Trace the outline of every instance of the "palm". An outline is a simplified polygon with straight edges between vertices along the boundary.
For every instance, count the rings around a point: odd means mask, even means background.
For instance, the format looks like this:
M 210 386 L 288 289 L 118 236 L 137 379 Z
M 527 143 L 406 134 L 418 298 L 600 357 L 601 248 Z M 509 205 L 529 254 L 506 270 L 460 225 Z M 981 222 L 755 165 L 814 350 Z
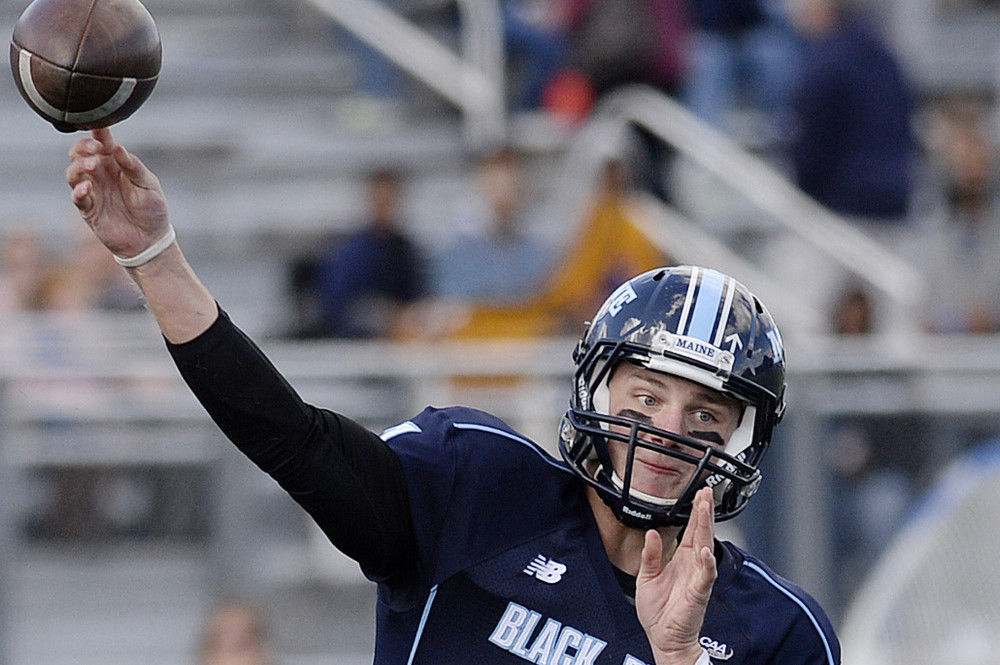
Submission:
M 74 189 L 73 198 L 84 219 L 103 243 L 117 255 L 128 256 L 136 254 L 164 233 L 168 222 L 166 201 L 157 178 L 134 157 L 117 148 L 108 130 L 94 131 L 93 137 L 81 139 L 70 153 L 74 160 L 68 172 L 68 182 Z M 102 144 L 98 150 L 93 151 L 93 139 Z
M 699 634 L 716 575 L 715 561 L 711 554 L 714 531 L 710 490 L 701 490 L 695 502 L 696 508 L 679 546 L 667 564 L 662 564 L 663 544 L 659 534 L 653 530 L 647 533 L 636 590 L 636 606 L 638 617 L 646 632 L 658 664 L 675 663 L 688 665 L 694 662 L 700 652 L 698 642 Z

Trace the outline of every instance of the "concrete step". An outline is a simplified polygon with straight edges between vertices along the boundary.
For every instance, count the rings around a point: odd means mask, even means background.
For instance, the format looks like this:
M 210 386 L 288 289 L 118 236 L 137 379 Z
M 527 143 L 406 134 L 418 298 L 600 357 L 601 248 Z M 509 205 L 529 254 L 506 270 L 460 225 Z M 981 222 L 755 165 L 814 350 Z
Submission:
M 205 552 L 194 548 L 159 546 L 80 548 L 73 549 L 36 547 L 23 551 L 5 566 L 4 665 L 105 665 L 112 662 L 133 665 L 172 665 L 194 661 L 195 648 L 210 610 L 225 598 L 212 578 L 210 560 Z M 325 662 L 352 665 L 371 662 L 373 643 L 374 589 L 367 583 L 336 586 L 308 582 L 269 591 L 258 603 L 271 622 L 273 646 L 280 662 L 290 665 L 311 665 Z M 255 603 L 255 594 L 238 596 Z
M 31 548 L 30 554 L 7 565 L 7 651 L 10 665 L 113 662 L 140 665 L 164 665 L 190 653 L 190 645 L 211 602 L 208 572 L 203 553 L 185 549 L 161 549 L 157 551 L 103 548 L 88 552 Z

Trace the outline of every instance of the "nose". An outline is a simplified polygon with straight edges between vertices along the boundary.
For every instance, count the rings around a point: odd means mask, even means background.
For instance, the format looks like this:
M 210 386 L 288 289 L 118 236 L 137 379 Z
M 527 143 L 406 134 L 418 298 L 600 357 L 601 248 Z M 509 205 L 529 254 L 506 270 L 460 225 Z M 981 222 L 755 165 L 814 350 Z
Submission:
M 679 435 L 686 435 L 683 410 L 679 408 L 670 406 L 666 406 L 657 412 L 652 419 L 652 423 L 654 427 Z M 670 446 L 672 442 L 668 440 L 664 441 L 661 437 L 654 437 L 655 442 Z

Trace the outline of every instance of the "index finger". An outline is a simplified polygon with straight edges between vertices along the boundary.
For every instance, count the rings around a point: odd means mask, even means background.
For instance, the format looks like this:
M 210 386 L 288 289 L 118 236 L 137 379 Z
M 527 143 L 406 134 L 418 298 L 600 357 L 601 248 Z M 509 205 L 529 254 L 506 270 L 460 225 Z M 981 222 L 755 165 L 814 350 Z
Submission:
M 92 154 L 109 155 L 113 153 L 116 143 L 109 129 L 108 128 L 91 130 L 90 136 L 86 135 L 77 140 L 70 149 L 69 154 L 71 159 Z
M 113 149 L 115 145 L 115 141 L 109 128 L 100 128 L 92 130 L 92 137 L 103 145 L 105 152 L 110 153 Z
M 699 551 L 705 547 L 712 548 L 714 537 L 714 495 L 711 488 L 705 487 L 696 492 L 691 518 L 682 538 L 682 544 L 687 544 Z

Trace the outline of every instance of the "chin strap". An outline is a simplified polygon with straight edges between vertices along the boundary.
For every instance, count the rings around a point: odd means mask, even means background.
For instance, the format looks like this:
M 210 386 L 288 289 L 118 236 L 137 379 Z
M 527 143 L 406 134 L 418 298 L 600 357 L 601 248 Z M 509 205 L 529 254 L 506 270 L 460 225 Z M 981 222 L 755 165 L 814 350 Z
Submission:
M 678 500 L 658 497 L 630 487 L 629 492 L 629 496 L 655 505 L 666 506 L 672 506 L 676 504 Z M 624 492 L 624 480 L 620 477 L 616 471 L 612 471 L 611 476 L 612 482 L 618 490 Z

